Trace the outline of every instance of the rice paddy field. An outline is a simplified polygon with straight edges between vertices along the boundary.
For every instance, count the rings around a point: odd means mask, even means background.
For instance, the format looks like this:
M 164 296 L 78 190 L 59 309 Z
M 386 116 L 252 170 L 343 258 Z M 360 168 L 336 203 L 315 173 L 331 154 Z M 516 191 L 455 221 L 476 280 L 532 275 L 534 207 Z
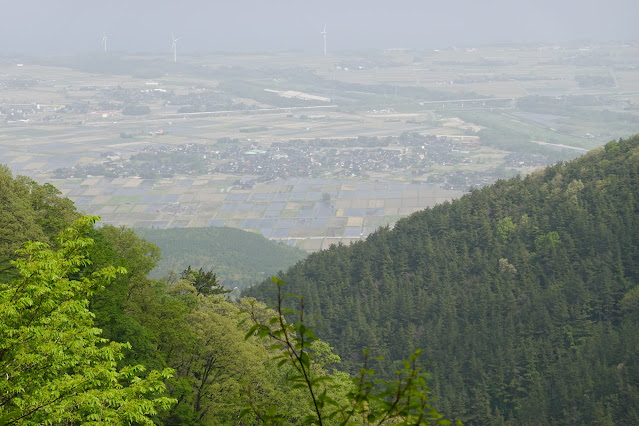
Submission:
M 391 225 L 401 217 L 460 195 L 458 191 L 448 191 L 431 184 L 407 184 L 388 181 L 369 182 L 358 180 L 343 180 L 300 178 L 274 181 L 256 186 L 250 190 L 231 190 L 234 177 L 215 176 L 164 180 L 90 178 L 62 184 L 63 193 L 75 201 L 79 209 L 101 216 L 105 223 L 120 225 L 161 229 L 175 227 L 228 226 L 259 233 L 268 238 L 310 251 L 316 251 L 341 242 L 346 244 L 363 238 L 381 226 Z M 330 195 L 330 200 L 323 200 L 325 193 Z

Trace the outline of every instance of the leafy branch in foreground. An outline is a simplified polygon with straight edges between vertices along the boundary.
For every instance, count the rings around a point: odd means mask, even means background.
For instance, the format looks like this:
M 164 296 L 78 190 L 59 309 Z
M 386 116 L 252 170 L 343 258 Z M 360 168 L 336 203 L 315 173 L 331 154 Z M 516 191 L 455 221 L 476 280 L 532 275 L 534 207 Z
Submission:
M 0 419 L 0 424 L 52 424 L 73 423 L 154 424 L 150 417 L 173 404 L 176 400 L 162 396 L 165 388 L 164 381 L 172 375 L 173 370 L 151 371 L 144 378 L 138 377 L 145 369 L 141 366 L 128 366 L 118 369 L 117 364 L 130 344 L 112 342 L 100 337 L 101 330 L 94 327 L 93 315 L 89 310 L 87 297 L 118 274 L 125 272 L 120 268 L 108 267 L 94 273 L 92 277 L 72 278 L 89 262 L 84 253 L 94 241 L 84 236 L 98 218 L 88 216 L 79 219 L 59 236 L 59 249 L 53 250 L 45 243 L 27 242 L 24 249 L 18 251 L 19 259 L 12 262 L 21 276 L 10 283 L 0 283 Z
M 305 323 L 303 297 L 282 294 L 282 288 L 285 282 L 273 276 L 272 280 L 277 286 L 277 297 L 276 314 L 265 323 L 259 319 L 254 309 L 250 313 L 253 324 L 244 338 L 248 339 L 255 335 L 262 339 L 270 339 L 272 343 L 269 348 L 273 352 L 280 368 L 291 367 L 295 373 L 287 378 L 294 389 L 307 389 L 313 414 L 302 420 L 304 424 L 333 425 L 375 425 L 394 424 L 407 425 L 452 424 L 430 406 L 429 389 L 426 383 L 427 375 L 418 364 L 419 349 L 396 372 L 397 378 L 389 381 L 374 381 L 374 370 L 369 367 L 369 351 L 364 351 L 364 364 L 345 392 L 338 384 L 339 379 L 316 368 L 313 361 L 315 343 L 319 342 L 315 334 Z M 285 422 L 286 415 L 267 403 L 256 404 L 251 397 L 251 389 L 246 389 L 249 401 L 244 414 L 251 412 L 265 423 L 278 424 Z M 299 298 L 301 309 L 290 309 L 283 305 L 286 298 Z M 286 317 L 293 318 L 293 322 L 287 322 Z

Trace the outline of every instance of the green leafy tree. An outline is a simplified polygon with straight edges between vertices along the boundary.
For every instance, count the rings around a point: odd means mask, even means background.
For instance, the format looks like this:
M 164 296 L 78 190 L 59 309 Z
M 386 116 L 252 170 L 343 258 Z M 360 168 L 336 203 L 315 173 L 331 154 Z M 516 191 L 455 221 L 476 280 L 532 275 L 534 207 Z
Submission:
M 175 337 L 168 339 L 163 339 L 161 348 L 168 354 L 168 363 L 176 369 L 176 380 L 170 382 L 169 391 L 179 400 L 171 420 L 182 424 L 187 418 L 205 424 L 227 424 L 241 412 L 241 406 L 237 403 L 241 389 L 239 384 L 242 379 L 250 380 L 261 375 L 260 366 L 265 350 L 243 339 L 243 334 L 238 328 L 238 307 L 220 296 L 204 296 L 196 290 L 189 280 L 184 279 L 177 282 L 168 288 L 168 292 L 187 307 L 179 318 L 179 338 L 186 337 L 180 341 Z
M 516 229 L 516 225 L 512 221 L 512 219 L 509 215 L 501 220 L 497 224 L 497 232 L 499 237 L 504 243 L 507 242 L 510 236 Z
M 143 378 L 139 376 L 144 372 L 143 366 L 126 366 L 118 369 L 117 364 L 128 344 L 112 342 L 100 337 L 101 331 L 93 326 L 93 315 L 89 310 L 87 297 L 124 270 L 119 268 L 107 267 L 93 273 L 91 277 L 73 278 L 88 262 L 84 254 L 93 241 L 83 236 L 96 221 L 97 217 L 82 217 L 58 236 L 58 249 L 51 249 L 46 243 L 28 242 L 18 252 L 19 258 L 12 262 L 20 276 L 12 282 L 0 284 L 0 414 L 0 424 L 35 424 L 84 423 L 153 424 L 150 417 L 169 407 L 175 401 L 161 395 L 164 391 L 164 380 L 171 376 L 173 370 L 151 371 Z

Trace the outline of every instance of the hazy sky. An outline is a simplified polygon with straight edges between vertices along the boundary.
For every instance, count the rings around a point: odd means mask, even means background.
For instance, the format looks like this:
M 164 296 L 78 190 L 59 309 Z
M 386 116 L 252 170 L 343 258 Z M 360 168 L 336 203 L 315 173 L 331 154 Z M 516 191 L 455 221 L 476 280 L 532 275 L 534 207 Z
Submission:
M 197 52 L 247 50 L 282 50 L 297 49 L 322 51 L 321 29 L 327 25 L 329 51 L 359 48 L 381 49 L 391 47 L 436 48 L 454 45 L 466 46 L 498 42 L 525 41 L 568 41 L 578 39 L 590 39 L 600 41 L 639 39 L 639 0 L 387 0 L 313 0 L 173 0 L 0 0 L 0 55 L 16 53 L 37 54 L 64 54 L 97 51 L 104 31 L 109 35 L 109 49 L 137 52 L 161 52 L 170 50 L 172 31 L 180 38 L 179 47 L 181 52 Z

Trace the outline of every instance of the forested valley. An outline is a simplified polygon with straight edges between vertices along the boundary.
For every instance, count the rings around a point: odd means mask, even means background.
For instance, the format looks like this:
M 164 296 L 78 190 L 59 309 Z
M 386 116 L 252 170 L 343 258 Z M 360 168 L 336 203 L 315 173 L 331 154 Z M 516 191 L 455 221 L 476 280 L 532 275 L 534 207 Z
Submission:
M 83 216 L 52 185 L 39 185 L 26 177 L 13 177 L 8 168 L 0 166 L 0 376 L 0 424 L 162 424 L 167 425 L 252 424 L 384 424 L 390 422 L 451 424 L 430 405 L 425 373 L 415 362 L 407 362 L 403 375 L 394 380 L 374 384 L 370 368 L 353 378 L 335 368 L 341 360 L 328 343 L 318 340 L 303 322 L 285 323 L 283 306 L 276 311 L 253 299 L 231 299 L 213 270 L 189 267 L 171 272 L 161 280 L 148 278 L 160 258 L 160 249 L 125 227 L 96 226 L 97 217 Z M 254 245 L 242 251 L 271 250 L 266 259 L 290 253 L 294 262 L 298 252 L 248 236 L 240 237 Z M 245 278 L 264 265 L 256 260 Z M 197 261 L 203 257 L 196 253 L 189 259 Z
M 569 163 L 561 163 L 529 175 L 501 181 L 453 201 L 414 214 L 372 234 L 365 241 L 312 254 L 283 273 L 245 291 L 242 298 L 228 298 L 216 275 L 216 265 L 198 269 L 180 266 L 162 280 L 148 277 L 162 257 L 159 248 L 129 229 L 94 225 L 97 218 L 83 217 L 52 185 L 42 185 L 0 169 L 0 424 L 116 423 L 121 424 L 448 424 L 444 418 L 472 424 L 639 424 L 639 137 L 610 143 Z M 282 292 L 300 296 L 282 299 Z M 424 371 L 411 361 L 423 361 Z

